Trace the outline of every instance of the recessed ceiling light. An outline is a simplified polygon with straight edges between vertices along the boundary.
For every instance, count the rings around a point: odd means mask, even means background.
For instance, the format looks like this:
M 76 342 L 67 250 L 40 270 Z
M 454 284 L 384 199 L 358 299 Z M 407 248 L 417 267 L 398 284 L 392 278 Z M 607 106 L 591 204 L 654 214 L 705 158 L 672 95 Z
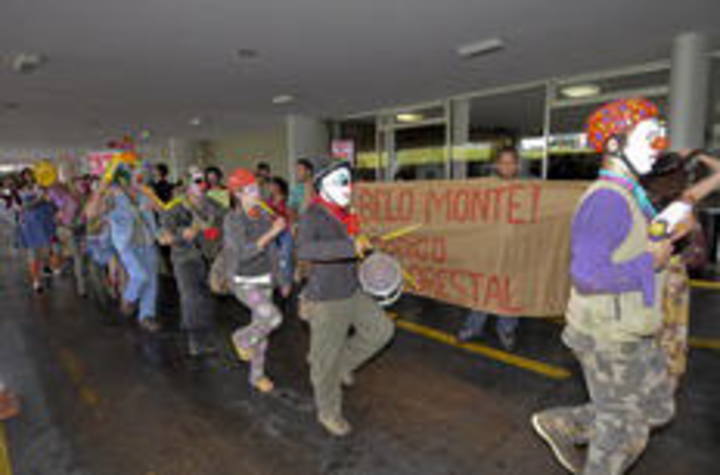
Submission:
M 199 117 L 194 117 L 189 120 L 189 124 L 196 127 L 201 125 L 202 123 L 202 119 Z
M 496 38 L 490 38 L 460 46 L 456 50 L 458 55 L 464 58 L 469 58 L 492 52 L 500 49 L 504 47 L 503 39 L 495 37 Z
M 258 57 L 259 56 L 259 52 L 257 50 L 249 48 L 241 48 L 236 51 L 236 54 L 237 58 L 245 60 L 250 59 L 254 59 Z
M 422 114 L 416 113 L 401 113 L 396 115 L 396 117 L 397 121 L 402 122 L 417 122 L 421 121 L 425 118 Z
M 561 89 L 561 93 L 565 96 L 571 98 L 581 98 L 593 96 L 597 95 L 601 92 L 601 88 L 594 84 L 580 84 L 566 87 Z
M 274 97 L 273 96 L 272 103 L 277 105 L 286 104 L 290 103 L 294 101 L 294 96 L 290 95 L 279 95 Z
M 11 67 L 16 73 L 23 74 L 30 74 L 36 71 L 47 62 L 47 56 L 40 53 L 31 53 L 20 53 L 11 58 Z

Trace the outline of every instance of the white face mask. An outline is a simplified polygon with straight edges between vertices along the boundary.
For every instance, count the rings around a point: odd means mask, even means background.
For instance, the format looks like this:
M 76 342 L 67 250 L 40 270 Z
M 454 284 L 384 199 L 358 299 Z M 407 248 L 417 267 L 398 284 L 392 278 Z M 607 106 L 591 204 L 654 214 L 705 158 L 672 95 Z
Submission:
M 194 172 L 191 176 L 191 182 L 188 188 L 188 194 L 194 196 L 198 197 L 203 195 L 205 191 L 205 187 L 203 175 Z
M 334 203 L 342 207 L 346 207 L 350 204 L 352 195 L 352 178 L 349 168 L 343 167 L 330 173 L 321 180 L 320 185 L 320 196 L 327 201 Z
M 661 150 L 657 149 L 654 145 L 658 139 L 664 136 L 664 129 L 660 124 L 657 119 L 647 119 L 637 124 L 628 136 L 624 151 L 624 155 L 640 175 L 644 175 L 650 172 Z
M 235 192 L 235 196 L 244 207 L 250 208 L 256 205 L 260 199 L 260 194 L 258 185 L 254 183 L 250 184 Z

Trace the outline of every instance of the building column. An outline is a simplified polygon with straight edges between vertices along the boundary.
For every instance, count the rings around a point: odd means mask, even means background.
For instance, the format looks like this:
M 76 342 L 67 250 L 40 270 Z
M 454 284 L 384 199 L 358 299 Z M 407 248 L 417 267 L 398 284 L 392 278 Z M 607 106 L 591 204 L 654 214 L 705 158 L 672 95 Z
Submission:
M 294 114 L 288 114 L 285 121 L 287 138 L 287 154 L 288 175 L 293 183 L 295 182 L 294 171 L 294 167 L 297 159 L 304 156 L 321 155 L 329 155 L 330 142 L 328 125 L 323 121 L 315 118 Z
M 171 179 L 176 181 L 184 177 L 187 173 L 191 165 L 196 165 L 202 167 L 206 164 L 200 162 L 194 155 L 194 144 L 191 140 L 177 137 L 171 137 L 160 148 L 161 152 L 159 157 L 160 161 L 168 161 L 170 171 Z M 164 157 L 165 153 L 167 153 L 167 157 Z
M 707 53 L 707 39 L 701 34 L 691 32 L 678 35 L 673 42 L 670 89 L 670 138 L 675 150 L 685 148 L 704 148 L 709 96 L 710 59 Z
M 458 156 L 459 152 L 459 148 L 469 142 L 470 120 L 470 103 L 469 99 L 457 99 L 450 102 L 451 111 L 450 144 L 451 173 L 450 178 L 455 179 L 463 179 L 467 177 L 467 156 Z

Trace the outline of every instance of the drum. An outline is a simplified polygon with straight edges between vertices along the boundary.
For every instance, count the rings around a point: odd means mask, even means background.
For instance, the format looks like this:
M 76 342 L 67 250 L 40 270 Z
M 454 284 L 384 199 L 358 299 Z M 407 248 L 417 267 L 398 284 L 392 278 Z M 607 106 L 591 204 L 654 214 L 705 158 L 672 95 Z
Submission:
M 358 275 L 361 286 L 364 291 L 376 299 L 381 306 L 389 306 L 399 299 L 403 291 L 403 275 L 401 266 L 397 259 L 386 253 L 375 251 L 362 261 L 358 269 Z

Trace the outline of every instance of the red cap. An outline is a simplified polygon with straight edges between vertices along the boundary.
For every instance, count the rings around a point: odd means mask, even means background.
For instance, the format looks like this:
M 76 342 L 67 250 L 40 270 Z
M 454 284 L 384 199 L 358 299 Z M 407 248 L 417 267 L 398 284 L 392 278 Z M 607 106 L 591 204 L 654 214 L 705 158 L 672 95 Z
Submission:
M 244 168 L 238 168 L 232 173 L 228 179 L 227 185 L 230 191 L 234 192 L 246 186 L 256 183 L 255 175 L 249 170 Z

